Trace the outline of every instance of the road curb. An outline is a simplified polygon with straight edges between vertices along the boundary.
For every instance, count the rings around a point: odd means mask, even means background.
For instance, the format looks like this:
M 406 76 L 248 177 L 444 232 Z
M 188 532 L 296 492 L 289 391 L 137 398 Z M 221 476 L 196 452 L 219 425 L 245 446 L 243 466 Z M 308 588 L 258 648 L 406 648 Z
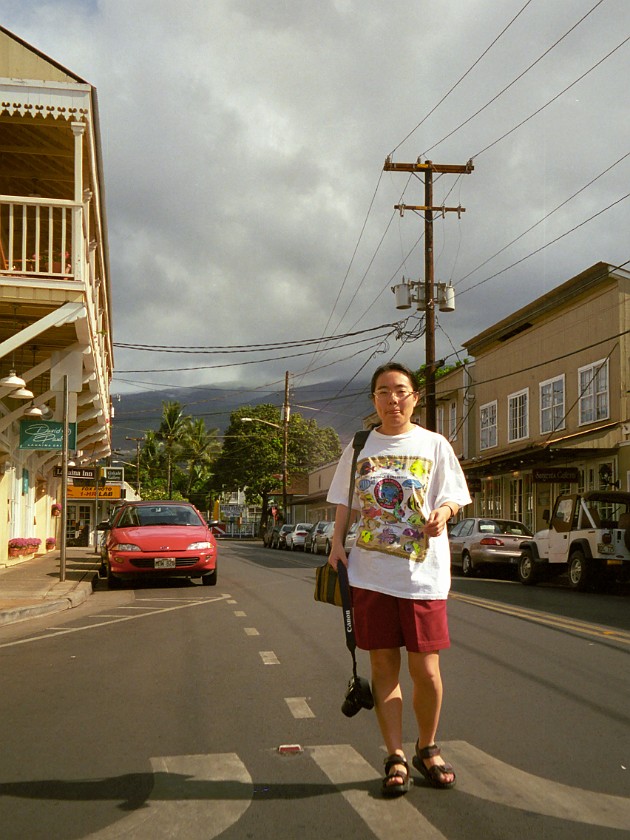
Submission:
M 0 626 L 16 623 L 27 619 L 39 617 L 70 609 L 82 604 L 92 595 L 98 575 L 96 573 L 88 579 L 80 582 L 62 596 L 54 593 L 54 589 L 39 603 L 10 607 L 0 610 Z M 67 584 L 56 584 L 63 587 Z

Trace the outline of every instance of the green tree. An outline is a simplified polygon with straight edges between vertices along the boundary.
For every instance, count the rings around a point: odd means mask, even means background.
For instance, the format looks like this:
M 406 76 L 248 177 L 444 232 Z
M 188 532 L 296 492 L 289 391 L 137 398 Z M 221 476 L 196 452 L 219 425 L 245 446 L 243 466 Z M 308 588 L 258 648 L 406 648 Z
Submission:
M 283 422 L 279 409 L 272 405 L 265 404 L 255 407 L 242 407 L 232 413 L 229 426 L 226 432 L 223 449 L 215 464 L 212 486 L 216 494 L 245 488 L 247 502 L 261 502 L 263 513 L 261 528 L 265 525 L 270 495 L 277 492 L 282 480 L 283 442 Z M 315 420 L 306 420 L 294 412 L 289 419 L 288 431 L 287 471 L 289 475 L 309 470 L 338 458 L 341 450 L 337 434 L 331 428 L 319 429 Z M 254 418 L 254 422 L 243 422 L 242 417 Z
M 205 496 L 204 489 L 211 477 L 212 465 L 221 449 L 220 443 L 217 437 L 218 429 L 207 430 L 204 419 L 188 417 L 186 426 L 181 439 L 181 449 L 180 456 L 186 464 L 186 478 L 185 495 L 189 498 L 194 494 L 198 497 L 200 493 Z
M 166 402 L 162 402 L 162 419 L 156 437 L 162 443 L 166 460 L 166 479 L 167 483 L 166 490 L 168 499 L 173 498 L 173 473 L 175 462 L 181 453 L 182 443 L 186 433 L 188 424 L 188 419 L 183 413 L 182 405 L 176 401 Z

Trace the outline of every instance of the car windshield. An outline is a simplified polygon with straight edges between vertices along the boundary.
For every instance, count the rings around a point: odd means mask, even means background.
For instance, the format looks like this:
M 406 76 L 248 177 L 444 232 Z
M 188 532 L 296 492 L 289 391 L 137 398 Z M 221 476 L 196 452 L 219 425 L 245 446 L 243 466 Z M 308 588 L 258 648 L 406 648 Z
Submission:
M 204 524 L 199 516 L 192 508 L 182 505 L 155 505 L 130 507 L 125 510 L 117 523 L 117 527 L 158 526 L 200 526 Z

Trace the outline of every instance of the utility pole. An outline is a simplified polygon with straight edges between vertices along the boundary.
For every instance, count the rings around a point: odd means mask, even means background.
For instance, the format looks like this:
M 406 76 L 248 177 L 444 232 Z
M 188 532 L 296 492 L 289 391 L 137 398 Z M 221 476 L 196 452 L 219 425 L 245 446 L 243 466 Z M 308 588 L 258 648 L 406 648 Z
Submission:
M 289 372 L 285 371 L 285 385 L 283 411 L 283 450 L 282 473 L 283 512 L 284 520 L 286 524 L 287 520 L 287 483 L 288 461 L 288 433 L 290 413 L 289 398 Z
M 424 194 L 425 204 L 421 206 L 403 205 L 395 205 L 402 215 L 407 210 L 424 212 L 425 248 L 425 352 L 426 378 L 425 382 L 426 408 L 425 424 L 427 429 L 436 431 L 435 363 L 435 310 L 434 287 L 433 234 L 433 213 L 457 212 L 459 218 L 466 208 L 460 207 L 433 206 L 433 173 L 448 174 L 470 174 L 474 168 L 471 159 L 464 165 L 436 164 L 428 160 L 423 163 L 419 160 L 415 163 L 394 163 L 389 156 L 385 162 L 384 171 L 389 171 L 413 173 L 424 172 Z
M 136 494 L 139 498 L 140 494 L 140 443 L 146 439 L 143 437 L 130 437 L 126 436 L 126 440 L 136 442 Z

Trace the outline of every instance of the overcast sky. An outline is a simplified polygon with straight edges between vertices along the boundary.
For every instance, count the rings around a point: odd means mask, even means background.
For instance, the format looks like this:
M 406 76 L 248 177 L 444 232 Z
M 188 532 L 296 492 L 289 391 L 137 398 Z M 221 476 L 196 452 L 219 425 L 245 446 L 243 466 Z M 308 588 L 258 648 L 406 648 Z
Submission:
M 179 384 L 257 384 L 262 390 L 283 391 L 285 369 L 294 383 L 353 378 L 394 357 L 417 367 L 425 361 L 424 339 L 399 341 L 389 325 L 408 317 L 403 330 L 419 333 L 419 313 L 396 311 L 391 286 L 405 278 L 424 278 L 423 218 L 413 212 L 395 213 L 393 204 L 423 205 L 423 179 L 382 170 L 387 154 L 397 162 L 474 163 L 472 174 L 435 176 L 433 204 L 465 207 L 435 222 L 435 279 L 454 283 L 457 311 L 437 314 L 437 358 L 464 359 L 461 343 L 598 261 L 621 264 L 630 259 L 630 162 L 628 90 L 630 2 L 624 0 L 187 0 L 1 0 L 3 25 L 98 88 L 106 187 L 115 343 L 226 348 L 258 345 L 263 351 L 197 355 L 143 352 L 117 347 L 113 394 Z M 308 340 L 354 334 L 319 345 Z

